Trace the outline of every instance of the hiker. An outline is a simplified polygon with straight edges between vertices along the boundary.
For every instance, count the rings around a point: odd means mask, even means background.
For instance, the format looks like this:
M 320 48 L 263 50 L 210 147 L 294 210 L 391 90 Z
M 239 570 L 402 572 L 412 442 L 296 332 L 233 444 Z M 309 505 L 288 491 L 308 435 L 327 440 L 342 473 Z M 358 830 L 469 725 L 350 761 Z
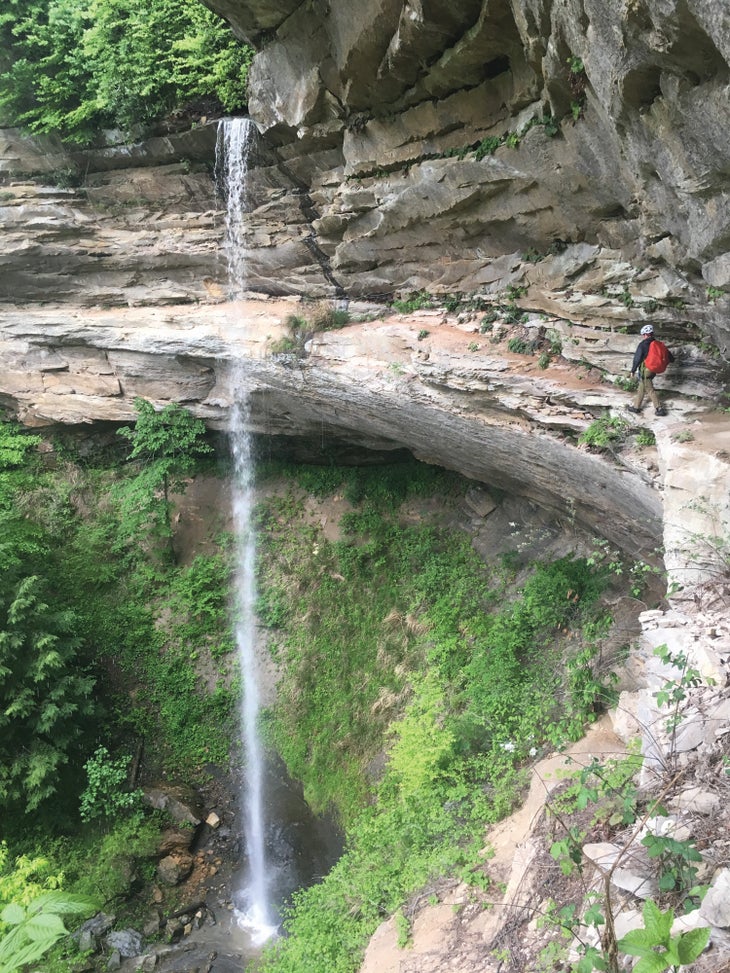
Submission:
M 654 338 L 654 328 L 650 323 L 642 327 L 640 332 L 642 339 L 636 348 L 631 369 L 631 377 L 637 372 L 639 384 L 634 403 L 627 407 L 629 412 L 640 414 L 644 396 L 648 396 L 655 408 L 656 415 L 661 416 L 667 415 L 666 409 L 662 407 L 653 384 L 653 379 L 655 375 L 663 373 L 669 363 L 674 361 L 674 357 L 662 342 Z

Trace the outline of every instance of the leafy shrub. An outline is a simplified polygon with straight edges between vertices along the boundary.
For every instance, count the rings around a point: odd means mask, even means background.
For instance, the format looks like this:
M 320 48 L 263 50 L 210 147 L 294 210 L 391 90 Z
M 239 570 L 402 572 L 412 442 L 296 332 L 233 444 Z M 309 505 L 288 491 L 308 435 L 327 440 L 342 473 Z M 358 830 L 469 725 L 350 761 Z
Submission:
M 544 255 L 540 254 L 535 248 L 529 247 L 522 255 L 522 259 L 526 262 L 531 263 L 535 263 L 539 262 L 544 259 Z
M 528 318 L 527 313 L 522 311 L 516 303 L 511 302 L 502 309 L 505 323 L 510 324 L 523 324 Z
M 130 755 L 112 759 L 106 747 L 101 746 L 85 764 L 87 779 L 87 785 L 81 795 L 80 814 L 83 821 L 87 822 L 97 818 L 114 818 L 139 806 L 142 791 L 129 791 L 127 787 L 128 768 L 131 760 Z
M 210 555 L 197 555 L 188 567 L 181 570 L 172 580 L 173 590 L 179 599 L 182 607 L 193 619 L 202 623 L 204 630 L 212 625 L 226 621 L 229 604 L 229 588 L 232 572 L 230 559 L 226 554 L 217 553 Z
M 503 137 L 490 136 L 483 139 L 477 146 L 475 152 L 475 160 L 480 161 L 485 157 L 493 154 L 500 145 L 503 144 Z
M 120 128 L 129 132 L 197 99 L 211 98 L 227 112 L 245 106 L 247 72 L 253 51 L 235 39 L 223 20 L 204 6 L 184 0 L 101 0 L 93 4 L 80 4 L 74 0 L 7 0 L 0 21 L 0 37 L 4 51 L 12 52 L 0 74 L 0 112 L 5 124 L 21 125 L 35 132 L 54 132 L 73 142 L 88 143 L 104 128 Z
M 560 333 L 555 330 L 548 331 L 549 352 L 553 355 L 561 355 L 563 347 Z
M 638 379 L 624 376 L 616 376 L 614 379 L 614 384 L 624 391 L 631 392 L 635 392 L 638 387 Z
M 117 549 L 121 551 L 138 548 L 143 537 L 163 542 L 165 552 L 174 561 L 171 491 L 184 491 L 186 484 L 186 476 L 192 472 L 200 458 L 211 453 L 212 449 L 205 441 L 205 424 L 185 408 L 173 402 L 158 411 L 150 402 L 138 397 L 134 404 L 138 416 L 134 427 L 121 426 L 116 432 L 133 444 L 128 458 L 138 463 L 137 476 L 119 480 L 112 492 L 119 505 L 119 530 Z
M 636 436 L 636 443 L 640 446 L 654 446 L 656 443 L 656 437 L 652 430 L 644 428 L 639 431 Z
M 24 854 L 16 857 L 12 856 L 5 841 L 0 841 L 0 909 L 12 901 L 27 906 L 32 899 L 47 891 L 61 888 L 63 883 L 63 873 L 55 868 L 46 856 Z
M 349 312 L 345 309 L 339 308 L 333 303 L 329 301 L 319 301 L 306 306 L 306 320 L 304 326 L 308 322 L 310 330 L 317 331 L 335 330 L 344 327 L 350 320 Z
M 392 303 L 393 308 L 400 313 L 410 313 L 422 309 L 431 309 L 434 305 L 431 296 L 424 290 L 411 293 L 407 298 L 394 300 Z
M 113 903 L 116 908 L 123 899 L 129 896 L 131 886 L 140 878 L 139 867 L 152 861 L 157 851 L 161 827 L 160 818 L 156 815 L 146 815 L 139 811 L 113 821 L 102 831 L 87 829 L 81 835 L 64 837 L 54 842 L 51 850 L 55 859 L 63 861 L 66 886 L 72 892 L 93 898 L 103 909 Z
M 594 448 L 602 450 L 621 443 L 625 438 L 629 429 L 629 424 L 619 417 L 611 417 L 605 416 L 596 420 L 588 426 L 580 436 L 578 441 Z

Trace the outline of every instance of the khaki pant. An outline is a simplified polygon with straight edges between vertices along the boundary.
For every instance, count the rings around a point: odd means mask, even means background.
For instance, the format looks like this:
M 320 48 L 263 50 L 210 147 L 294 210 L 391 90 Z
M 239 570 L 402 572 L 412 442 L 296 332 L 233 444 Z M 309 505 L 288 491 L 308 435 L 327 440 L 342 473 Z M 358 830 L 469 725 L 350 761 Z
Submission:
M 646 369 L 642 363 L 639 370 L 638 379 L 639 383 L 634 402 L 634 407 L 640 410 L 645 396 L 647 396 L 656 409 L 660 409 L 660 402 L 653 384 L 654 373 Z

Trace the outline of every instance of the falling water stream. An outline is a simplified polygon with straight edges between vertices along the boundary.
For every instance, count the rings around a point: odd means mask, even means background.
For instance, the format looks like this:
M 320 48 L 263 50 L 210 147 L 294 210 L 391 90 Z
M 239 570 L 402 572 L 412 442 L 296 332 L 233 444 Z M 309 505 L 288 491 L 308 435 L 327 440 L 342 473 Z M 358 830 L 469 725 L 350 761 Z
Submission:
M 263 943 L 277 931 L 271 914 L 266 853 L 264 810 L 264 759 L 257 726 L 259 710 L 259 690 L 256 672 L 254 609 L 255 599 L 255 534 L 251 525 L 252 501 L 252 472 L 251 439 L 246 427 L 247 410 L 245 401 L 238 401 L 234 409 L 231 431 L 234 461 L 234 494 L 233 509 L 237 548 L 236 592 L 237 598 L 235 634 L 242 680 L 241 725 L 246 767 L 241 804 L 244 810 L 244 835 L 248 864 L 248 881 L 241 894 L 239 924 L 250 931 L 254 944 Z
M 237 550 L 235 589 L 237 595 L 235 632 L 243 691 L 240 716 L 245 764 L 244 784 L 242 788 L 243 830 L 248 867 L 244 888 L 236 893 L 239 925 L 250 933 L 253 945 L 260 945 L 277 932 L 270 902 L 270 871 L 266 858 L 266 823 L 264 819 L 264 755 L 258 731 L 259 693 L 255 647 L 255 533 L 252 526 L 253 466 L 251 435 L 248 430 L 248 391 L 243 370 L 235 370 L 233 378 L 237 398 L 232 413 L 230 433 L 234 463 L 233 511 Z M 221 121 L 218 134 L 218 156 L 226 182 L 226 236 L 229 284 L 232 297 L 240 297 L 246 288 L 243 237 L 246 208 L 246 180 L 250 150 L 256 132 L 249 119 L 237 118 Z
M 278 933 L 281 908 L 293 891 L 320 879 L 342 852 L 342 838 L 334 822 L 327 817 L 314 817 L 304 800 L 299 785 L 290 780 L 280 759 L 264 752 L 258 732 L 260 688 L 255 619 L 256 586 L 255 581 L 256 536 L 252 521 L 254 498 L 254 459 L 249 417 L 250 371 L 234 365 L 230 379 L 236 396 L 229 431 L 234 464 L 233 491 L 233 512 L 237 549 L 235 630 L 242 685 L 240 722 L 245 768 L 240 796 L 241 822 L 240 834 L 245 850 L 245 870 L 231 892 L 238 928 L 248 939 L 242 951 L 249 956 Z M 232 333 L 246 328 L 242 300 L 247 289 L 245 257 L 246 220 L 249 207 L 248 165 L 258 132 L 248 119 L 235 118 L 219 122 L 216 162 L 216 181 L 226 200 L 226 244 Z

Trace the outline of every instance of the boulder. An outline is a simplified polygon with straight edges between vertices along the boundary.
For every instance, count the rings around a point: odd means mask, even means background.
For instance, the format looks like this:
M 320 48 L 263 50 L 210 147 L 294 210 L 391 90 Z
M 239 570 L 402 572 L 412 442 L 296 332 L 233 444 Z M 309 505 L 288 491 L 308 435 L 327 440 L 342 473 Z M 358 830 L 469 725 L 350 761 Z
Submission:
M 143 937 L 139 932 L 130 929 L 108 932 L 105 942 L 107 946 L 110 950 L 118 952 L 121 957 L 128 958 L 139 956 L 143 948 Z
M 178 852 L 165 856 L 158 864 L 157 871 L 157 875 L 160 881 L 165 884 L 170 886 L 174 886 L 179 884 L 187 878 L 192 872 L 194 864 L 194 860 L 192 856 L 184 852 Z
M 103 913 L 99 913 L 82 923 L 80 927 L 72 934 L 78 945 L 79 951 L 84 952 L 89 950 L 96 951 L 102 938 L 111 930 L 116 920 L 116 916 Z
M 196 794 L 191 790 L 178 786 L 161 785 L 154 787 L 149 787 L 144 789 L 144 799 L 153 809 L 166 811 L 177 824 L 197 827 L 201 822 L 202 815 L 200 801 Z
M 730 927 L 730 869 L 722 867 L 714 877 L 710 887 L 703 900 L 699 910 L 702 917 L 707 923 L 724 929 Z

